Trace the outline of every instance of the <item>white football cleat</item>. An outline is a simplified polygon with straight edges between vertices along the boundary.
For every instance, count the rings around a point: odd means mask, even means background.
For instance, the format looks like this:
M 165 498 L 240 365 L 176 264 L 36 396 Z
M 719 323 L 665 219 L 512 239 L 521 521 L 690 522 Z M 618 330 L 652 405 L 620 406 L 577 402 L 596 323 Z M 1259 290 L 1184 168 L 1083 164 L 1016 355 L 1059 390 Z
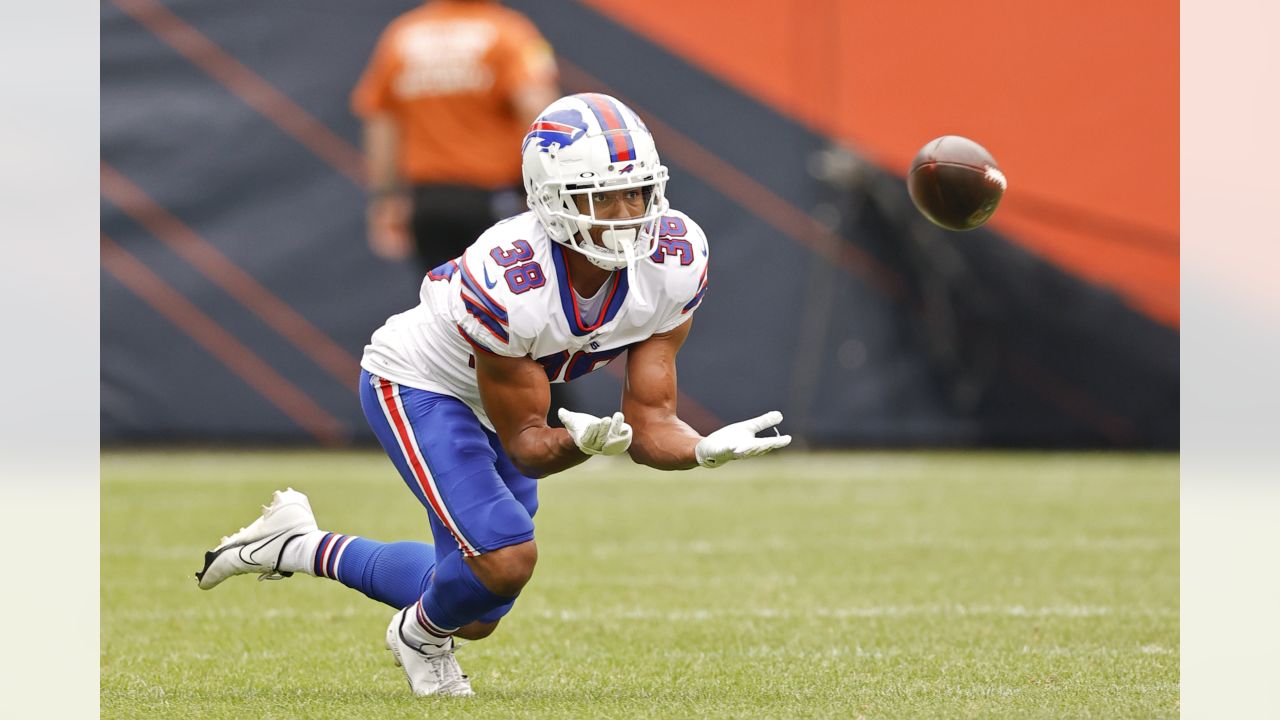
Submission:
M 403 623 L 410 621 L 409 607 L 393 616 L 386 633 L 386 646 L 392 653 L 395 664 L 404 670 L 412 691 L 417 696 L 441 695 L 445 696 L 466 697 L 474 695 L 468 677 L 462 671 L 454 656 L 454 641 L 451 637 L 445 645 L 436 648 L 428 644 L 416 645 L 405 636 L 401 628 Z
M 285 546 L 292 540 L 318 529 L 306 494 L 290 489 L 274 492 L 271 504 L 263 508 L 263 514 L 248 526 L 229 536 L 222 538 L 218 546 L 205 554 L 204 568 L 195 574 L 201 589 L 211 589 L 227 578 L 237 574 L 258 573 L 261 580 L 276 579 L 290 576 L 294 573 L 277 570 Z

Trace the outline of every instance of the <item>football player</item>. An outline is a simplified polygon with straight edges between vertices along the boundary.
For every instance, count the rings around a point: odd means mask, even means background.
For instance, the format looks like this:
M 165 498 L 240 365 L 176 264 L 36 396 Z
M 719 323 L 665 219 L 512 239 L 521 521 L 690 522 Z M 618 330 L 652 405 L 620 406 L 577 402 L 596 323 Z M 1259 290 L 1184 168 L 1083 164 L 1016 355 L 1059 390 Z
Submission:
M 591 456 L 629 453 L 633 461 L 664 470 L 713 467 L 787 446 L 790 436 L 756 437 L 782 420 L 776 411 L 701 436 L 676 416 L 676 356 L 690 331 L 692 316 L 707 292 L 708 241 L 694 220 L 670 207 L 664 192 L 669 177 L 646 126 L 631 109 L 608 95 L 590 93 L 563 97 L 547 107 L 531 127 L 523 145 L 523 177 L 530 211 L 497 223 L 457 258 L 427 273 L 417 307 L 392 317 L 374 335 L 363 356 L 360 392 L 365 416 L 409 488 L 427 510 L 435 545 L 415 542 L 384 543 L 318 529 L 306 495 L 293 490 L 278 491 L 262 516 L 209 551 L 197 579 L 206 590 L 235 574 L 256 573 L 269 579 L 301 573 L 334 579 L 398 610 L 386 630 L 386 642 L 416 695 L 472 695 L 471 685 L 453 657 L 453 636 L 477 640 L 492 633 L 532 575 L 537 557 L 533 520 L 537 507 L 537 479 L 584 462 Z M 560 428 L 547 425 L 550 383 L 570 382 L 626 353 L 626 377 L 620 410 L 605 418 L 559 408 Z

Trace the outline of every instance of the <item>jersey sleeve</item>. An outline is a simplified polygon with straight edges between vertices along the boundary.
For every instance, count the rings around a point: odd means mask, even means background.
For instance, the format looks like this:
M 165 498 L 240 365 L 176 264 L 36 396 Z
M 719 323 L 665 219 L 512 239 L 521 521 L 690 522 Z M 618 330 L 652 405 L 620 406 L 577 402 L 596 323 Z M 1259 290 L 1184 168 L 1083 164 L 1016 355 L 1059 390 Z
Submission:
M 490 254 L 491 243 L 486 242 L 486 233 L 459 258 L 458 268 L 459 282 L 454 315 L 459 330 L 469 343 L 478 350 L 508 357 L 522 357 L 530 355 L 535 339 L 519 320 L 523 315 L 519 295 L 511 288 L 507 278 Z
M 666 284 L 669 300 L 665 315 L 656 332 L 660 334 L 673 330 L 688 320 L 704 300 L 708 286 L 709 246 L 705 235 L 700 226 L 683 213 L 674 213 L 660 220 L 662 226 L 659 238 L 659 247 L 654 256 L 663 258 L 662 265 L 669 265 Z

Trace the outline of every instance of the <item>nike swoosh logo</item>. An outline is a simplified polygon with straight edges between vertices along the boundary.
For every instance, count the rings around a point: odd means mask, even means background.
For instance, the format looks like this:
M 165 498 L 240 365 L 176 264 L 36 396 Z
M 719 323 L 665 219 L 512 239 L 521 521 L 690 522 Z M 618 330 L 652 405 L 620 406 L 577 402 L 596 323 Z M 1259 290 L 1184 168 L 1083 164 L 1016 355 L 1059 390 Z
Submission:
M 272 542 L 290 531 L 286 530 L 278 534 L 260 542 L 257 547 L 249 552 L 249 557 L 245 558 L 244 550 L 249 545 L 241 546 L 238 551 L 241 560 L 247 564 L 253 565 L 262 566 L 262 563 L 258 562 L 253 559 L 254 555 Z
M 487 273 L 487 265 L 482 266 L 485 286 L 489 289 L 495 288 L 497 283 L 493 281 L 490 281 L 489 277 Z

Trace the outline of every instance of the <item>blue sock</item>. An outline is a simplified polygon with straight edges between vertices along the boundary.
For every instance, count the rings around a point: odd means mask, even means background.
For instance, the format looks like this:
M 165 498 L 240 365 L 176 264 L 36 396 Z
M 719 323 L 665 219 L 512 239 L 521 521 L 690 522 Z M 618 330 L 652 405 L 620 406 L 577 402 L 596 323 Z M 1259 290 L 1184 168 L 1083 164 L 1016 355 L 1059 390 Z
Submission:
M 497 595 L 484 586 L 465 562 L 461 553 L 456 551 L 446 556 L 436 567 L 433 579 L 421 597 L 421 607 L 432 624 L 441 629 L 456 629 L 479 619 L 490 617 L 493 612 L 504 607 L 509 610 L 514 598 Z
M 426 589 L 435 565 L 435 551 L 432 545 L 419 542 L 382 543 L 364 538 L 331 533 L 320 542 L 315 555 L 314 572 L 315 576 L 335 579 L 350 588 L 358 590 L 370 598 L 398 609 L 414 604 Z

